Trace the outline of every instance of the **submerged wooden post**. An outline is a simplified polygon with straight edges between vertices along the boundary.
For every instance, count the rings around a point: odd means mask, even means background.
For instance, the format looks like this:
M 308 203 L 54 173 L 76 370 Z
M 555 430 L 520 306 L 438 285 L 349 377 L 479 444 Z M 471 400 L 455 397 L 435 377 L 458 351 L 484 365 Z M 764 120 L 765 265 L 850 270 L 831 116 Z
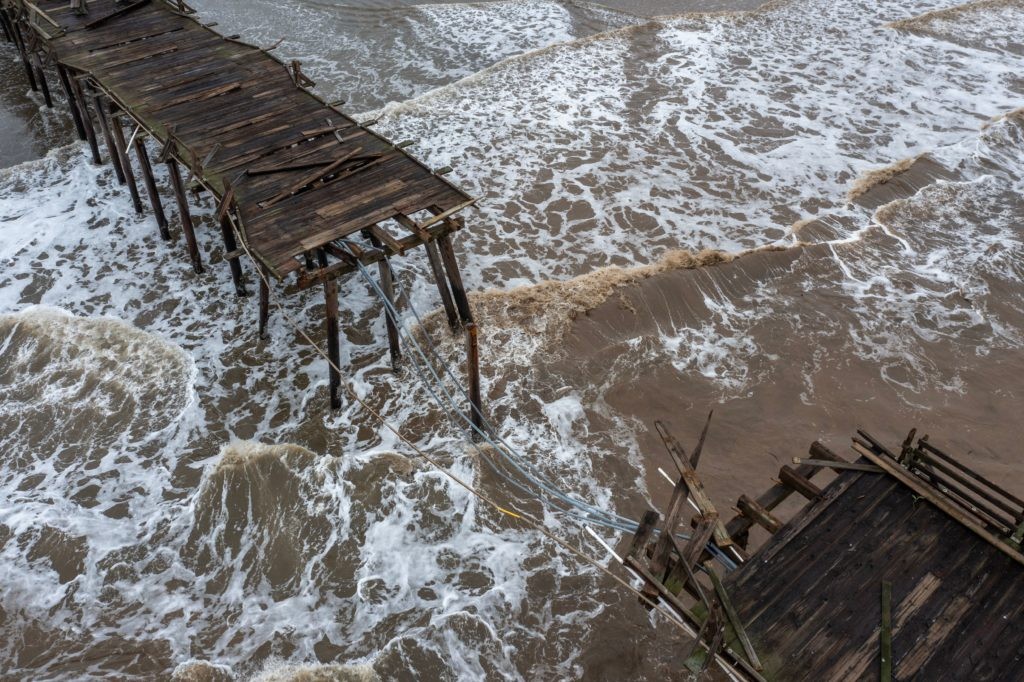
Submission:
M 95 129 L 93 125 L 87 102 L 81 85 L 77 79 L 71 79 L 70 85 L 75 96 L 77 106 L 82 116 L 82 120 L 94 164 L 99 165 L 103 162 L 99 151 Z M 97 112 L 99 118 L 103 118 L 101 112 Z
M 397 322 L 393 317 L 391 311 L 386 311 L 385 317 L 391 360 L 392 369 L 396 370 L 401 359 L 400 338 Z M 378 262 L 378 269 L 383 293 L 391 308 L 397 311 L 394 288 L 394 275 L 387 257 Z
M 67 99 L 70 112 L 78 135 L 80 140 L 85 140 L 87 139 L 81 113 L 71 88 L 70 81 L 66 70 L 60 63 L 56 63 L 56 68 L 61 85 Z
M 382 291 L 387 302 L 393 310 L 397 310 L 394 289 L 394 275 L 388 258 L 386 256 L 378 262 L 378 271 Z M 401 359 L 400 338 L 397 322 L 392 316 L 392 311 L 385 308 L 385 319 L 389 344 L 392 369 L 396 370 Z M 364 235 L 375 248 L 383 248 L 381 240 L 370 230 L 363 230 Z
M 456 331 L 459 326 L 459 317 L 452 298 L 451 291 L 446 280 L 442 262 L 436 246 L 432 241 L 425 241 L 424 246 L 433 275 L 438 288 L 451 331 Z
M 340 389 L 341 378 L 340 373 L 340 353 L 338 293 L 338 286 L 335 278 L 330 278 L 324 282 L 326 314 L 326 327 L 328 347 L 329 367 L 329 389 L 331 410 L 341 408 Z M 321 248 L 318 252 L 319 263 L 321 268 L 327 268 L 327 255 Z
M 2 31 L 7 42 L 15 42 L 13 34 L 10 29 L 7 17 L 6 10 L 0 8 L 0 28 Z
M 153 174 L 144 139 L 142 135 L 136 135 L 133 144 L 139 163 L 142 176 L 158 226 L 161 237 L 167 241 L 171 240 L 168 224 Z
M 177 202 L 179 216 L 192 265 L 196 274 L 202 274 L 204 270 L 194 231 L 194 226 L 190 215 L 188 202 L 180 172 L 177 160 L 172 157 L 168 159 L 166 163 Z
M 238 296 L 247 296 L 248 294 L 244 284 L 239 256 L 235 255 L 238 249 L 229 215 L 229 211 L 224 211 L 220 220 L 220 225 L 225 247 L 225 257 L 228 261 L 235 289 Z
M 119 184 L 126 185 L 126 180 L 123 167 L 112 132 L 112 127 L 106 113 L 103 101 L 100 95 L 94 95 L 93 101 L 100 127 L 107 145 L 109 155 Z
M 44 71 L 41 66 L 37 64 L 34 68 L 36 74 L 36 78 L 38 82 L 44 98 L 45 105 L 52 110 L 53 106 L 53 102 L 52 97 Z
M 29 59 L 29 50 L 16 20 L 12 24 L 15 38 L 15 42 L 19 50 L 30 87 L 32 91 L 36 92 L 39 90 L 32 65 Z
M 478 329 L 475 323 L 471 322 L 466 325 L 467 345 L 467 370 L 469 382 L 468 392 L 470 401 L 471 419 L 473 425 L 478 431 L 474 430 L 473 438 L 479 438 L 484 428 L 484 423 L 479 362 Z
M 445 234 L 438 238 L 438 245 L 445 268 L 447 272 L 452 292 L 459 315 L 463 324 L 472 323 L 473 319 L 468 300 L 462 281 L 457 261 L 449 235 Z
M 125 180 L 129 190 L 133 205 L 137 214 L 143 215 L 143 208 L 135 177 L 127 152 L 126 143 L 120 117 L 111 103 L 109 124 L 116 146 L 117 155 L 120 161 Z
M 267 335 L 266 331 L 269 318 L 269 273 L 265 267 L 260 266 L 259 289 L 259 330 L 258 335 L 260 339 L 265 339 Z

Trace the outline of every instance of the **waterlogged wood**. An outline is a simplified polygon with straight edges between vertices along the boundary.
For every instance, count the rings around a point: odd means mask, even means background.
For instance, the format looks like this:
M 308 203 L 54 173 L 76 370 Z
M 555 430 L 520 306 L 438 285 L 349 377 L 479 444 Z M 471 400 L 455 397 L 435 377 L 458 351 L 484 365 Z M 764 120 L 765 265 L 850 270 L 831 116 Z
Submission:
M 991 534 L 972 517 L 956 506 L 934 489 L 907 471 L 892 459 L 881 456 L 855 443 L 853 448 L 860 454 L 872 461 L 888 473 L 939 509 L 952 517 L 971 530 L 991 545 L 995 547 L 1022 565 L 1024 565 L 1024 555 L 1014 549 L 1010 545 Z
M 627 556 L 642 557 L 649 540 L 657 524 L 660 515 L 656 511 L 648 510 L 643 514 L 640 522 L 631 542 L 630 548 L 627 552 Z
M 127 149 L 133 146 L 162 237 L 171 236 L 142 139 L 125 141 L 117 112 L 126 112 L 161 149 L 160 162 L 167 163 L 193 270 L 200 274 L 203 269 L 185 189 L 212 191 L 218 207 L 216 213 L 237 294 L 245 295 L 237 236 L 265 273 L 282 280 L 295 272 L 298 281 L 288 291 L 323 283 L 353 271 L 356 262 L 348 258 L 315 269 L 301 269 L 304 257 L 367 229 L 383 244 L 356 256 L 365 264 L 378 263 L 385 298 L 394 299 L 394 276 L 385 258 L 428 244 L 428 254 L 450 322 L 472 323 L 473 317 L 448 235 L 465 224 L 454 215 L 472 203 L 470 197 L 397 146 L 368 130 L 305 88 L 312 85 L 295 63 L 288 67 L 268 52 L 223 36 L 194 20 L 184 3 L 133 1 L 118 3 L 103 0 L 82 16 L 86 4 L 45 6 L 58 30 L 40 47 L 55 56 L 79 134 L 88 139 L 95 163 L 102 162 L 82 82 L 105 98 L 97 112 L 119 180 L 128 185 L 137 212 L 143 209 Z M 427 211 L 433 214 L 406 237 L 398 238 L 378 224 L 398 215 L 414 216 Z M 7 21 L 4 27 L 18 43 L 33 89 L 43 73 L 32 67 L 23 39 Z M 260 282 L 260 333 L 266 332 L 268 286 Z M 399 358 L 397 327 L 387 325 L 394 363 Z M 337 403 L 337 377 L 332 376 L 332 403 Z M 6 0 L 31 11 L 27 0 Z M 181 180 L 181 163 L 188 167 L 188 179 Z M 113 122 L 108 119 L 107 99 L 112 103 Z
M 202 274 L 204 270 L 201 256 L 195 234 L 187 198 L 178 163 L 174 158 L 169 158 L 166 162 L 179 213 L 179 218 L 184 235 L 191 263 L 196 274 Z
M 468 388 L 472 424 L 475 436 L 484 432 L 484 418 L 479 360 L 479 348 L 478 329 L 475 323 L 471 322 L 466 325 L 467 349 L 466 354 L 467 358 Z
M 171 237 L 159 192 L 157 188 L 151 165 L 143 137 L 135 136 L 132 144 L 139 162 L 140 169 L 154 215 L 156 219 L 161 237 L 166 241 L 170 241 Z
M 108 123 L 114 139 L 117 157 L 120 163 L 133 205 L 137 214 L 141 216 L 144 212 L 135 176 L 127 151 L 127 147 L 121 122 L 120 116 L 112 111 Z M 97 107 L 100 108 L 100 101 L 97 99 Z M 101 111 L 101 116 L 105 115 Z
M 842 471 L 817 500 L 811 502 L 747 562 L 722 579 L 734 607 L 766 667 L 765 676 L 778 680 L 837 679 L 882 679 L 887 666 L 893 679 L 942 679 L 1019 680 L 1024 632 L 1018 621 L 1024 607 L 1024 569 L 1019 561 L 902 480 L 907 475 L 926 488 L 930 486 L 862 439 L 869 447 L 856 446 L 897 471 L 873 475 L 859 471 Z M 880 608 L 868 608 L 863 595 L 876 594 L 883 582 L 892 584 L 884 598 L 878 596 Z
M 329 279 L 324 282 L 325 305 L 326 311 L 325 320 L 328 350 L 329 372 L 329 394 L 331 409 L 337 409 L 341 408 L 340 386 L 341 382 L 340 367 L 340 355 L 338 285 L 336 279 Z M 327 267 L 328 261 L 326 253 L 321 249 L 318 253 L 319 264 L 321 268 Z
M 769 511 L 774 509 L 787 499 L 794 492 L 788 487 L 777 483 L 753 501 L 760 506 Z M 745 547 L 746 543 L 745 538 L 754 521 L 742 514 L 738 514 L 726 524 L 727 531 L 731 537 L 737 540 L 739 545 Z M 816 441 L 809 449 L 811 455 L 819 459 L 840 462 L 845 461 L 821 443 Z M 818 471 L 815 466 L 802 464 L 796 470 L 800 475 L 810 478 Z
M 261 340 L 267 338 L 267 329 L 269 318 L 270 299 L 269 282 L 269 275 L 261 265 L 260 267 L 261 275 L 259 279 L 259 308 L 258 335 Z
M 731 600 L 721 579 L 716 573 L 713 563 L 709 561 L 704 564 L 705 571 L 713 583 L 714 589 L 723 609 L 739 640 L 750 663 L 756 670 L 761 671 L 763 667 L 748 636 L 741 620 L 736 612 Z
M 709 412 L 709 413 L 706 421 L 701 433 L 697 444 L 691 456 L 690 461 L 691 467 L 695 470 L 699 463 L 703 447 L 708 431 L 713 414 L 713 410 Z
M 658 596 L 679 616 L 681 620 L 695 630 L 701 628 L 703 622 L 687 609 L 677 596 L 672 593 L 632 556 L 628 556 L 623 559 L 623 564 L 632 570 L 657 592 Z M 741 656 L 732 651 L 728 647 L 722 648 L 722 628 L 716 628 L 718 638 L 717 643 L 713 640 L 710 646 L 700 641 L 700 646 L 707 651 L 710 659 L 718 659 L 720 652 L 727 655 L 729 662 L 741 668 L 757 682 L 764 682 L 764 678 Z
M 821 495 L 822 491 L 819 487 L 787 465 L 785 465 L 780 469 L 779 476 L 780 482 L 809 500 L 817 499 Z
M 892 583 L 888 581 L 881 581 L 881 615 L 880 638 L 880 682 L 892 682 L 893 655 L 892 643 Z
M 840 462 L 825 460 L 794 457 L 792 460 L 794 464 L 802 465 L 810 467 L 829 468 L 839 471 L 844 470 L 849 470 L 876 473 L 884 473 L 883 469 L 875 465 L 856 462 Z
M 767 510 L 755 501 L 749 498 L 745 495 L 742 495 L 737 502 L 737 506 L 740 512 L 749 519 L 759 525 L 770 533 L 775 534 L 782 528 L 782 523 Z

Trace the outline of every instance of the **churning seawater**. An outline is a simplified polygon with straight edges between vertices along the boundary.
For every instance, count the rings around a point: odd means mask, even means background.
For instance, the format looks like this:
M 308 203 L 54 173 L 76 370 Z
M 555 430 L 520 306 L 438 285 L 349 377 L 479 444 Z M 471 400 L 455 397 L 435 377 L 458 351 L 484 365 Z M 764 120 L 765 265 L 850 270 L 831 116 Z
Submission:
M 986 0 L 963 6 L 927 0 L 778 0 L 748 12 L 750 3 L 504 1 L 466 4 L 341 3 L 304 0 L 202 0 L 200 15 L 220 28 L 300 59 L 325 96 L 346 105 L 435 167 L 453 165 L 453 178 L 481 201 L 458 241 L 481 332 L 488 414 L 501 433 L 562 489 L 631 518 L 669 495 L 651 422 L 663 418 L 684 441 L 691 440 L 710 407 L 717 411 L 700 471 L 719 509 L 767 486 L 778 467 L 819 437 L 839 447 L 857 425 L 893 441 L 916 425 L 1016 492 L 1024 492 L 1020 455 L 1024 355 L 1024 2 Z M 338 412 L 327 411 L 325 364 L 277 311 L 267 341 L 256 339 L 256 300 L 235 298 L 222 262 L 195 277 L 180 242 L 164 244 L 151 218 L 137 218 L 109 167 L 92 167 L 60 110 L 48 111 L 28 89 L 12 46 L 0 45 L 0 325 L 0 672 L 4 679 L 545 679 L 663 679 L 679 672 L 677 632 L 656 628 L 631 595 L 548 540 L 494 512 L 421 460 L 350 398 Z M 482 463 L 411 372 L 390 373 L 381 311 L 363 282 L 342 282 L 343 365 L 354 391 L 419 446 L 489 495 L 545 514 Z M 426 314 L 438 305 L 420 253 L 394 262 L 413 308 Z M 322 343 L 320 299 L 316 292 L 284 302 L 292 318 Z M 576 523 L 548 512 L 550 531 L 608 561 Z M 219 254 L 208 196 L 195 207 L 207 262 Z M 443 356 L 457 365 L 462 350 L 432 312 L 426 319 Z

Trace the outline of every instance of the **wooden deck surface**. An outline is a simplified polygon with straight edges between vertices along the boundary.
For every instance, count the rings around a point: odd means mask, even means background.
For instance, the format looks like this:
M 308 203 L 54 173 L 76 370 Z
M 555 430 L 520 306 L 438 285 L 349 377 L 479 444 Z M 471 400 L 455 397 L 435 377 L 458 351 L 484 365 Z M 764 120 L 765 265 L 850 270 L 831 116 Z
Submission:
M 880 678 L 881 581 L 892 582 L 893 672 L 896 680 L 1024 680 L 1024 567 L 948 515 L 914 495 L 911 490 L 887 474 L 845 471 L 827 488 L 821 498 L 809 504 L 746 563 L 727 577 L 726 585 L 771 680 L 871 680 Z
M 292 71 L 265 51 L 222 36 L 161 1 L 116 3 L 112 0 L 90 0 L 88 15 L 76 15 L 66 0 L 42 0 L 35 5 L 63 29 L 48 45 L 60 63 L 87 74 L 156 138 L 158 145 L 173 144 L 173 153 L 221 199 L 232 189 L 245 244 L 279 279 L 301 267 L 301 254 L 394 217 L 430 210 L 437 214 L 465 204 L 469 197 L 415 159 L 296 84 Z M 330 170 L 325 179 L 307 180 Z M 411 235 L 413 243 L 425 235 Z

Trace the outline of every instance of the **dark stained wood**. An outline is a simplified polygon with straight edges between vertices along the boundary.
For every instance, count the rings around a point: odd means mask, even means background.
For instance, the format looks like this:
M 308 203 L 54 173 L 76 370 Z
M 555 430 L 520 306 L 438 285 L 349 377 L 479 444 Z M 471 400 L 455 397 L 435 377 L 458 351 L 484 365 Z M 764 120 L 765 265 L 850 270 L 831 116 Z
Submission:
M 203 268 L 186 199 L 186 190 L 212 192 L 236 292 L 245 294 L 239 258 L 251 255 L 260 270 L 280 280 L 293 275 L 296 281 L 285 292 L 323 283 L 328 300 L 335 300 L 333 339 L 337 339 L 336 292 L 329 281 L 355 270 L 355 260 L 345 258 L 319 267 L 302 267 L 309 254 L 325 254 L 337 242 L 367 231 L 381 244 L 357 256 L 364 265 L 378 263 L 386 298 L 394 283 L 387 259 L 426 244 L 434 274 L 446 269 L 451 289 L 438 277 L 446 312 L 468 324 L 473 318 L 448 235 L 465 225 L 455 214 L 472 203 L 466 194 L 399 147 L 305 89 L 313 84 L 294 63 L 288 66 L 263 49 L 220 35 L 194 18 L 181 3 L 143 0 L 95 0 L 85 5 L 55 0 L 0 0 L 20 18 L 31 11 L 51 26 L 45 31 L 20 19 L 4 26 L 18 43 L 33 88 L 37 74 L 30 63 L 55 63 L 72 100 L 76 126 L 89 142 L 95 163 L 102 162 L 83 87 L 103 100 L 97 111 L 119 179 L 127 184 L 138 212 L 142 209 L 119 117 L 125 116 L 162 149 L 158 161 L 167 164 L 193 269 L 199 274 Z M 145 149 L 132 141 L 162 235 L 170 236 Z M 419 219 L 410 235 L 394 236 L 379 224 L 399 216 Z M 388 323 L 393 362 L 399 358 L 396 327 Z M 267 288 L 261 284 L 261 332 L 265 330 Z M 332 404 L 337 402 L 338 377 L 332 374 Z M 31 36 L 31 51 L 18 31 L 23 30 Z M 440 239 L 440 254 L 432 243 Z
M 143 136 L 136 136 L 132 143 L 139 162 L 140 170 L 155 217 L 157 221 L 159 232 L 162 238 L 167 241 L 171 240 L 168 224 L 163 208 L 161 199 L 156 184 Z
M 185 237 L 188 251 L 193 268 L 196 274 L 202 274 L 204 270 L 200 253 L 194 231 L 194 225 L 191 218 L 188 202 L 177 159 L 171 158 L 166 161 L 179 213 L 179 217 Z
M 225 247 L 225 257 L 229 264 L 230 270 L 236 293 L 240 297 L 249 295 L 244 284 L 240 260 L 238 255 L 230 255 L 238 249 L 230 216 L 226 212 L 222 214 L 219 222 Z
M 447 234 L 443 234 L 437 241 L 443 263 L 448 274 L 449 283 L 462 324 L 467 324 L 474 321 L 459 269 L 458 264 L 451 241 Z
M 114 140 L 117 157 L 120 162 L 126 184 L 128 188 L 133 205 L 137 214 L 143 215 L 143 208 L 135 177 L 127 151 L 123 128 L 120 117 L 117 113 L 112 112 L 107 121 Z M 101 99 L 97 97 L 97 108 L 102 109 L 106 103 L 101 103 Z M 106 112 L 100 111 L 100 116 L 105 118 Z
M 325 304 L 326 309 L 325 320 L 327 339 L 329 363 L 329 389 L 330 403 L 332 410 L 341 408 L 340 387 L 341 380 L 340 371 L 340 352 L 338 294 L 338 285 L 336 279 L 330 279 L 324 282 Z M 326 253 L 322 249 L 318 251 L 319 264 L 322 269 L 328 265 Z
M 848 470 L 840 471 L 835 480 L 750 558 L 724 580 L 735 609 L 765 667 L 765 678 L 777 680 L 877 680 L 882 677 L 883 601 L 878 596 L 883 581 L 891 584 L 891 653 L 892 679 L 1018 680 L 1024 664 L 1024 567 L 956 515 L 938 507 L 904 474 L 889 472 L 886 463 L 899 468 L 895 460 L 872 449 L 870 460 L 887 470 L 880 474 Z

